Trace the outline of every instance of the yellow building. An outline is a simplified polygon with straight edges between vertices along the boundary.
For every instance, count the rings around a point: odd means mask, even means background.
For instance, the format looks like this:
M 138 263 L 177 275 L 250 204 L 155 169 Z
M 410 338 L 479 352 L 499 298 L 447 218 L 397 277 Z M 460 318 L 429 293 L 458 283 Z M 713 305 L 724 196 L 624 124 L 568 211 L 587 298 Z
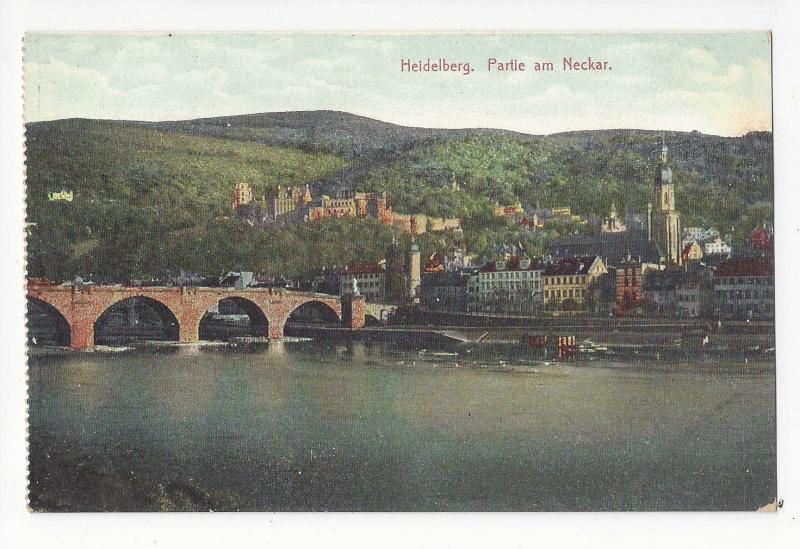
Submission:
M 494 208 L 494 215 L 498 217 L 511 217 L 523 214 L 523 208 L 521 203 L 518 201 L 513 204 L 508 206 L 503 206 L 496 202 Z
M 311 203 L 313 199 L 308 184 L 305 188 L 298 186 L 287 188 L 279 186 L 275 196 L 272 201 L 272 216 L 276 218 L 282 215 L 294 212 L 303 206 Z
M 585 256 L 587 257 L 565 258 L 547 267 L 543 274 L 543 288 L 545 309 L 552 311 L 575 311 L 582 310 L 589 295 L 589 287 L 595 279 L 608 272 L 606 266 L 600 258 L 595 256 Z
M 232 197 L 232 206 L 234 211 L 240 206 L 248 204 L 253 201 L 253 195 L 252 190 L 249 184 L 244 182 L 240 182 L 235 185 Z

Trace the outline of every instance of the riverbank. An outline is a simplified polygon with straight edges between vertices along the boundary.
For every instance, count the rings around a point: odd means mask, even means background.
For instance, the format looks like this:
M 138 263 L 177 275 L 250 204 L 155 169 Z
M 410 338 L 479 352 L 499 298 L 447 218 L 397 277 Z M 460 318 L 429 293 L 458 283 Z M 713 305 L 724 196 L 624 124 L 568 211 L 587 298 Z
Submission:
M 334 327 L 312 326 L 295 326 L 287 329 L 287 333 L 297 336 L 325 339 L 341 339 L 412 343 L 420 345 L 429 345 L 434 343 L 456 345 L 460 344 L 509 345 L 524 342 L 529 334 L 542 334 L 552 341 L 562 336 L 574 336 L 579 343 L 586 340 L 608 347 L 613 350 L 644 351 L 688 351 L 750 353 L 774 354 L 775 342 L 774 330 L 766 330 L 762 327 L 749 333 L 743 333 L 740 327 L 722 332 L 695 326 L 690 327 L 676 326 L 672 330 L 658 331 L 649 326 L 638 327 L 628 326 L 624 329 L 599 323 L 594 325 L 568 325 L 530 328 L 496 327 L 488 328 L 448 326 L 437 327 L 427 326 L 406 326 L 372 327 L 356 330 Z

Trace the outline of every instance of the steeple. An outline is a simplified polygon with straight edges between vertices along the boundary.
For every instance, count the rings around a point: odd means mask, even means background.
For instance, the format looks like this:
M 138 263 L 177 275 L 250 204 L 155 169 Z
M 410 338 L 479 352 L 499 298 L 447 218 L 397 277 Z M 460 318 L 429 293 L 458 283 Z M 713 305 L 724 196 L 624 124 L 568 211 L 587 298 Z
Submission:
M 662 145 L 661 152 L 659 156 L 658 168 L 656 173 L 655 184 L 656 187 L 663 185 L 672 185 L 672 172 L 669 165 L 668 148 L 662 139 Z

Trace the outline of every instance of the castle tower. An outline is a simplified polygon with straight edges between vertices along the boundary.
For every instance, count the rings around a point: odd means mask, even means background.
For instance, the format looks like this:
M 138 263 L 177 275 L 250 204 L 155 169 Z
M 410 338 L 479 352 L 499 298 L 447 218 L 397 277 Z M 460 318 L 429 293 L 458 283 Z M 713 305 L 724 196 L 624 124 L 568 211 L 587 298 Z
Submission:
M 253 201 L 253 196 L 251 187 L 246 182 L 240 182 L 235 185 L 232 197 L 232 207 L 235 212 L 240 206 L 248 204 Z
M 680 223 L 680 215 L 676 209 L 675 201 L 674 186 L 672 179 L 672 172 L 669 165 L 668 148 L 663 143 L 656 173 L 651 218 L 649 222 L 651 229 L 651 239 L 659 246 L 667 265 L 680 265 L 682 261 L 681 254 Z
M 416 301 L 418 289 L 421 283 L 421 256 L 419 248 L 416 242 L 412 242 L 409 253 L 408 268 L 408 297 L 412 302 Z

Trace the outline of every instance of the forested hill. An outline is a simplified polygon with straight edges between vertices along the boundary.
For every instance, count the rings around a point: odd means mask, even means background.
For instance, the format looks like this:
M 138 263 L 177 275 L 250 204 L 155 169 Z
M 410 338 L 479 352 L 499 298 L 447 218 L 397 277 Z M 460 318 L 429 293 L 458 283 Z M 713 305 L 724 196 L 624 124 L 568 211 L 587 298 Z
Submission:
M 742 234 L 772 217 L 772 134 L 764 132 L 729 138 L 693 133 L 628 130 L 587 131 L 541 136 L 488 129 L 461 130 L 408 128 L 345 113 L 325 111 L 256 114 L 172 122 L 103 121 L 75 119 L 27 124 L 27 173 L 30 275 L 59 278 L 87 272 L 117 276 L 158 274 L 165 269 L 184 267 L 211 273 L 231 267 L 300 273 L 334 260 L 378 259 L 386 233 L 349 222 L 328 223 L 318 237 L 332 243 L 324 250 L 307 251 L 311 228 L 292 228 L 266 236 L 229 220 L 231 187 L 242 180 L 251 184 L 257 196 L 270 194 L 277 185 L 310 184 L 324 190 L 347 186 L 361 190 L 386 190 L 395 211 L 461 216 L 468 233 L 467 245 L 481 252 L 506 236 L 490 217 L 491 204 L 520 201 L 545 207 L 567 206 L 584 215 L 603 215 L 613 200 L 619 208 L 643 212 L 651 192 L 655 160 L 663 138 L 673 160 L 679 208 L 686 224 L 702 224 Z M 72 189 L 75 199 L 69 203 L 48 202 L 47 192 Z M 375 239 L 374 245 L 360 243 L 357 251 L 353 241 Z M 337 242 L 346 231 L 350 248 Z M 291 245 L 295 260 L 282 248 Z

